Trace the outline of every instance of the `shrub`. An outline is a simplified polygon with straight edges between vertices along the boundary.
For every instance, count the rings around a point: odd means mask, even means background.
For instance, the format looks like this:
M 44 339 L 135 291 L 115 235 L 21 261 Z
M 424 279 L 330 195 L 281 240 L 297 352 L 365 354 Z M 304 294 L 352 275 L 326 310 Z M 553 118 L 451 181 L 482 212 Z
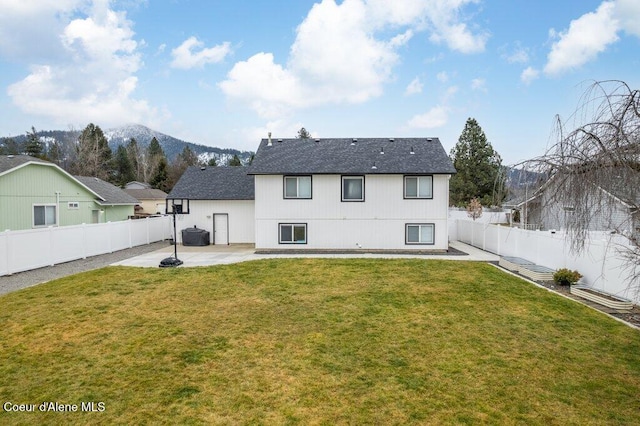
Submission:
M 577 271 L 572 271 L 566 268 L 562 268 L 555 272 L 553 276 L 554 282 L 560 285 L 571 285 L 576 283 L 583 276 Z

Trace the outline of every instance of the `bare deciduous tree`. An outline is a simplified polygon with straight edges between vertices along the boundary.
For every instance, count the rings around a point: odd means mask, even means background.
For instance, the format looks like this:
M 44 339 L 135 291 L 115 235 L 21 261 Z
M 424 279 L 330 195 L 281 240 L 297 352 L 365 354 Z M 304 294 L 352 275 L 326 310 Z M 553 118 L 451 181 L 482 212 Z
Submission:
M 528 167 L 544 174 L 546 190 L 542 209 L 548 208 L 552 204 L 564 208 L 564 227 L 570 239 L 572 252 L 583 252 L 589 230 L 602 229 L 625 236 L 631 244 L 618 247 L 629 268 L 631 282 L 637 284 L 640 274 L 640 92 L 632 89 L 623 81 L 602 81 L 593 83 L 584 94 L 575 112 L 566 123 L 557 118 L 556 133 L 557 143 L 542 156 L 529 162 Z
M 478 199 L 476 198 L 472 198 L 468 204 L 466 208 L 468 217 L 472 218 L 474 222 L 476 219 L 481 217 L 483 213 L 483 209 L 482 205 Z

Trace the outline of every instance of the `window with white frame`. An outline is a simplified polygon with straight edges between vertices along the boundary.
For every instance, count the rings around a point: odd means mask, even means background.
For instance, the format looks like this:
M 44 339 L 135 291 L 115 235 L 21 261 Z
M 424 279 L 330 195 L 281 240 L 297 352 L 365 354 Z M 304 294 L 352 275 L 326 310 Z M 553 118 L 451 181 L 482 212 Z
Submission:
M 293 223 L 291 224 L 279 224 L 279 244 L 307 244 L 307 225 L 303 223 Z
M 68 202 L 68 209 L 72 210 L 76 210 L 79 209 L 79 202 Z
M 284 199 L 308 199 L 312 198 L 311 181 L 311 176 L 284 176 Z
M 404 176 L 404 198 L 411 199 L 433 199 L 433 176 Z
M 342 201 L 364 201 L 364 176 L 342 176 Z
M 33 205 L 33 226 L 36 227 L 53 226 L 57 224 L 56 219 L 56 205 Z
M 434 236 L 435 224 L 406 224 L 406 244 L 423 244 L 430 245 L 435 243 Z

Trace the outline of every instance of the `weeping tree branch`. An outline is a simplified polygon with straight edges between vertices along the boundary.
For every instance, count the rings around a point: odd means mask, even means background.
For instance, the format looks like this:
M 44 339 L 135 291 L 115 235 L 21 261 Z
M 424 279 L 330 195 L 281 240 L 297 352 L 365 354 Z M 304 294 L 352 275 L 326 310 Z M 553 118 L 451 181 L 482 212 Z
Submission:
M 557 116 L 554 134 L 555 144 L 543 155 L 527 162 L 526 168 L 540 173 L 547 180 L 541 209 L 550 209 L 554 206 L 564 207 L 571 212 L 564 217 L 564 226 L 571 243 L 571 251 L 578 253 L 584 250 L 589 230 L 605 230 L 625 236 L 630 245 L 620 246 L 633 283 L 640 279 L 640 91 L 631 89 L 625 82 L 612 80 L 593 83 L 584 93 L 574 114 L 565 123 Z

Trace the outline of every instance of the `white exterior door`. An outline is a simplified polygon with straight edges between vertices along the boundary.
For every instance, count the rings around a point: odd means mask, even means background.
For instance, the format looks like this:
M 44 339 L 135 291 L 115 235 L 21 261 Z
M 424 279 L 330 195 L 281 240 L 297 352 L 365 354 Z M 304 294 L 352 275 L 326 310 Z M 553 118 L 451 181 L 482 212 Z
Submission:
M 213 218 L 214 224 L 213 228 L 214 232 L 213 240 L 214 244 L 219 245 L 229 245 L 228 224 L 228 214 L 224 213 L 222 214 L 213 214 Z

